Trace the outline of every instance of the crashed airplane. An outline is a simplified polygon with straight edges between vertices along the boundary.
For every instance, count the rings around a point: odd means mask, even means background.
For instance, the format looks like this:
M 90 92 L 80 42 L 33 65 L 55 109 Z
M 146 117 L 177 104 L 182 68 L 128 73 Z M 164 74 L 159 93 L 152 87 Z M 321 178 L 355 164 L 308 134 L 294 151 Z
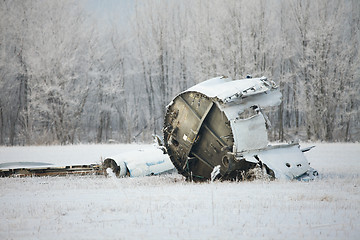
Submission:
M 203 181 L 216 178 L 225 180 L 244 179 L 252 178 L 253 169 L 262 169 L 270 178 L 289 179 L 312 179 L 318 174 L 310 166 L 303 153 L 309 149 L 301 150 L 299 144 L 295 143 L 291 144 L 269 145 L 267 130 L 271 123 L 263 112 L 262 108 L 280 105 L 281 99 L 281 94 L 275 83 L 265 77 L 235 80 L 225 77 L 218 77 L 200 83 L 177 95 L 167 107 L 167 111 L 165 116 L 163 132 L 164 136 L 164 143 L 171 160 L 178 171 L 188 179 Z
M 262 110 L 263 108 L 280 105 L 281 99 L 281 93 L 274 82 L 264 77 L 235 80 L 225 77 L 218 77 L 200 83 L 177 95 L 167 107 L 163 127 L 164 141 L 160 146 L 106 158 L 102 164 L 79 165 L 63 167 L 40 163 L 27 167 L 8 164 L 0 164 L 0 176 L 33 176 L 79 174 L 95 174 L 114 175 L 118 177 L 136 177 L 161 174 L 167 172 L 171 172 L 174 168 L 188 180 L 203 181 L 219 179 L 224 180 L 244 180 L 267 176 L 271 179 L 285 179 L 312 180 L 319 174 L 311 168 L 303 153 L 312 148 L 300 149 L 299 143 L 273 145 L 269 144 L 267 130 L 270 126 L 270 122 Z

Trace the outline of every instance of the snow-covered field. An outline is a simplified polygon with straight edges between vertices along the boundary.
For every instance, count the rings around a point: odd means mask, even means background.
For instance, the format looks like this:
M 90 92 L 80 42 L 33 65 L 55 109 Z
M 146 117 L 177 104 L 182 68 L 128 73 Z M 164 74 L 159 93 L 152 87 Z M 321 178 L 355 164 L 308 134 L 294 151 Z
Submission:
M 0 178 L 0 239 L 359 239 L 360 233 L 360 144 L 326 144 L 320 143 L 306 155 L 312 166 L 320 172 L 320 178 L 312 182 L 284 181 L 225 182 L 203 183 L 185 182 L 181 175 L 175 174 L 138 178 L 107 178 L 103 176 L 83 176 L 28 178 Z M 31 147 L 0 147 L 0 163 L 13 162 L 44 162 L 62 164 L 89 163 L 98 163 L 106 157 L 120 153 L 150 146 L 142 145 L 79 145 L 73 146 Z M 312 144 L 302 144 L 304 148 Z

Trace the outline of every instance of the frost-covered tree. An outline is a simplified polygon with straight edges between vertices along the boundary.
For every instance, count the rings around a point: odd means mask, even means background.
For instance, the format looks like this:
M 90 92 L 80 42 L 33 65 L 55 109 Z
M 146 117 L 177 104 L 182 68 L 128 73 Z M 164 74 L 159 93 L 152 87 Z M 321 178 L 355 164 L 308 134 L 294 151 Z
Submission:
M 16 94 L 0 94 L 5 98 L 1 102 L 9 101 L 9 119 L 10 129 L 8 142 L 14 145 L 16 137 L 18 143 L 62 143 L 74 142 L 75 134 L 79 125 L 84 105 L 87 99 L 89 82 L 91 79 L 88 75 L 91 64 L 87 49 L 93 44 L 92 39 L 92 31 L 85 14 L 82 10 L 80 3 L 76 1 L 46 2 L 40 1 L 2 1 L 1 8 L 4 12 L 2 23 L 4 23 L 2 27 L 5 41 L 1 46 L 4 57 L 0 63 L 4 66 L 2 74 L 11 73 L 3 78 L 2 83 L 11 89 Z M 10 64 L 6 59 L 12 59 L 15 61 Z M 0 138 L 5 139 L 3 134 Z

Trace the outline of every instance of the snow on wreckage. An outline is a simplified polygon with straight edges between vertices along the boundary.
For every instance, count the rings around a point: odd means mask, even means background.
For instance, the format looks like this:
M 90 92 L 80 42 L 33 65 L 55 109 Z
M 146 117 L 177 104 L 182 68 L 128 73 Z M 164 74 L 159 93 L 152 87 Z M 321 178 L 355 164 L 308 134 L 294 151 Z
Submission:
M 102 164 L 67 166 L 32 165 L 32 167 L 0 165 L 0 175 L 5 176 L 18 175 L 18 176 L 78 174 L 103 174 L 108 175 L 137 177 L 165 173 L 173 170 L 175 165 L 177 170 L 189 180 L 202 181 L 217 179 L 226 180 L 241 180 L 254 178 L 258 173 L 275 178 L 312 180 L 318 173 L 312 169 L 303 154 L 307 149 L 301 150 L 298 144 L 269 145 L 266 127 L 270 127 L 270 122 L 263 112 L 262 107 L 277 106 L 281 101 L 281 95 L 275 83 L 264 77 L 238 80 L 232 80 L 226 77 L 218 77 L 200 83 L 177 95 L 167 107 L 164 122 L 164 146 L 160 143 L 158 148 L 152 148 L 120 154 L 112 157 L 106 158 Z

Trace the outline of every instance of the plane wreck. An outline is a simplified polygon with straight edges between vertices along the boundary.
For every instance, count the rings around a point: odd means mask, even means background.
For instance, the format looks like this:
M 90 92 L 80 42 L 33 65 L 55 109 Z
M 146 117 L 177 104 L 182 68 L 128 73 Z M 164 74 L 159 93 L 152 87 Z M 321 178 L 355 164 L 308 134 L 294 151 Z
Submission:
M 164 137 L 163 144 L 158 137 L 159 146 L 120 154 L 106 159 L 99 164 L 59 166 L 47 163 L 6 163 L 0 164 L 0 176 L 38 176 L 80 174 L 112 175 L 118 177 L 137 177 L 155 175 L 170 172 L 175 169 L 188 180 L 205 181 L 217 179 L 224 180 L 246 180 L 264 176 L 273 179 L 287 179 L 312 180 L 319 174 L 311 168 L 303 153 L 311 148 L 301 149 L 298 143 L 269 145 L 267 129 L 272 125 L 262 109 L 279 105 L 281 101 L 281 93 L 274 82 L 264 77 L 235 80 L 225 77 L 217 77 L 198 84 L 177 95 L 167 107 L 164 119 L 163 133 Z
M 295 143 L 291 144 L 269 145 L 267 130 L 271 123 L 263 112 L 262 108 L 280 105 L 281 99 L 281 93 L 274 82 L 264 77 L 235 80 L 225 77 L 218 77 L 200 83 L 177 95 L 167 107 L 167 111 L 165 116 L 163 132 L 164 136 L 164 143 L 171 160 L 178 171 L 188 179 L 202 181 L 217 178 L 225 180 L 244 179 L 252 178 L 253 169 L 260 169 L 271 178 L 296 179 L 312 179 L 318 174 L 310 166 L 303 153 L 309 149 L 301 150 L 299 144 Z

